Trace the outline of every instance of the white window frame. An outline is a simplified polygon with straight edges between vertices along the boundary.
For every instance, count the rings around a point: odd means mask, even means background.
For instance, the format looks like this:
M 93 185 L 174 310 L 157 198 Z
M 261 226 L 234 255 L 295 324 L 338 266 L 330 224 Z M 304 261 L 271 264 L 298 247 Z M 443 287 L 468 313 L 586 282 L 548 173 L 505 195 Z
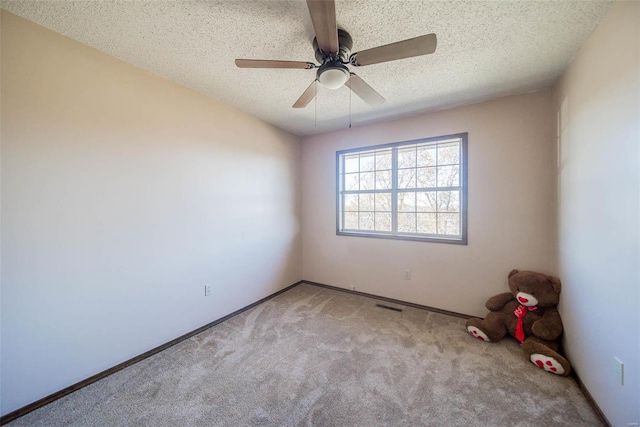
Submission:
M 467 203 L 468 185 L 467 181 L 468 133 L 455 134 L 379 145 L 336 151 L 336 235 L 431 242 L 467 245 L 467 216 L 468 208 Z M 459 173 L 459 186 L 447 187 L 398 188 L 398 148 L 419 144 L 435 145 L 456 139 L 460 140 Z M 456 236 L 441 234 L 402 233 L 397 231 L 398 218 L 398 192 L 439 191 L 447 190 L 459 190 L 460 216 L 460 234 Z M 344 191 L 345 168 L 344 161 L 345 155 L 385 149 L 392 148 L 392 189 L 376 190 L 358 190 Z M 391 193 L 391 201 L 392 231 L 380 231 L 343 229 L 344 215 L 343 203 L 345 194 L 354 194 L 375 193 L 378 192 Z M 437 162 L 436 166 L 440 166 Z

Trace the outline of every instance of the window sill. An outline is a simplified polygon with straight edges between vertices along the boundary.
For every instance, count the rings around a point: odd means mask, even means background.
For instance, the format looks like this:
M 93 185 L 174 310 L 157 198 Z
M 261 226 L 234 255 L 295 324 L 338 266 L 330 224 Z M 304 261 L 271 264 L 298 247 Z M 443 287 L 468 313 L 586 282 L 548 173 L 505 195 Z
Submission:
M 374 238 L 397 240 L 403 240 L 423 242 L 467 245 L 467 239 L 454 237 L 449 238 L 445 237 L 427 237 L 411 235 L 393 234 L 387 234 L 353 231 L 337 231 L 335 235 L 344 236 Z

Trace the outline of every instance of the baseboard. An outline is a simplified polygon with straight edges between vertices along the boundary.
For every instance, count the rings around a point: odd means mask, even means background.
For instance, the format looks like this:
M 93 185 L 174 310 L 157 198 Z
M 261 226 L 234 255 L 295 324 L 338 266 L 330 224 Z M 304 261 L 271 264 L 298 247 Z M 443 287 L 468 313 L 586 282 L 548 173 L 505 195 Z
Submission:
M 395 304 L 402 305 L 415 308 L 429 311 L 452 316 L 467 319 L 476 317 L 469 315 L 450 311 L 413 303 L 395 299 L 385 297 L 367 293 L 333 286 L 311 281 L 304 280 L 300 282 L 316 286 L 334 290 L 376 299 Z
M 574 367 L 570 375 L 574 378 L 576 382 L 587 399 L 587 400 L 602 423 L 609 427 L 612 427 L 612 425 L 608 420 L 603 412 L 581 379 Z
M 464 314 L 422 305 L 389 298 L 366 293 L 342 288 L 306 280 L 300 282 L 316 286 L 352 294 L 359 295 L 384 301 L 392 303 L 416 308 L 439 313 L 467 319 L 476 316 L 472 316 Z M 592 408 L 602 423 L 608 427 L 612 427 L 612 426 L 588 390 L 584 383 L 583 383 L 575 369 L 573 369 L 571 374 L 580 388 Z
M 242 313 L 258 305 L 283 293 L 304 282 L 299 281 L 291 285 L 255 302 L 232 313 L 207 324 L 159 346 L 99 373 L 34 402 L 0 417 L 0 425 L 10 422 L 34 410 L 63 397 L 112 374 L 143 360 L 194 336 L 216 325 Z
M 287 287 L 238 310 L 148 351 L 59 391 L 0 417 L 0 425 L 10 422 L 30 412 L 76 391 L 84 387 L 175 345 L 248 310 L 287 291 L 303 283 L 319 287 L 362 296 L 397 304 L 466 319 L 474 317 L 469 315 L 385 297 L 358 291 L 351 290 L 306 280 L 301 280 Z M 612 426 L 574 369 L 572 375 L 598 417 L 607 427 Z

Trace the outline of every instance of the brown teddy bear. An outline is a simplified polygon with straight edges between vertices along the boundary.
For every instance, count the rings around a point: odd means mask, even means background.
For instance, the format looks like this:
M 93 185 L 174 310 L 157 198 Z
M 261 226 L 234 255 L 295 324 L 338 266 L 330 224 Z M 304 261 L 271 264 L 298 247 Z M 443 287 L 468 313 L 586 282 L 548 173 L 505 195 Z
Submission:
M 558 353 L 559 338 L 563 330 L 560 314 L 556 308 L 561 290 L 561 283 L 558 278 L 534 272 L 513 270 L 509 274 L 509 287 L 511 291 L 493 296 L 487 301 L 486 306 L 490 311 L 485 319 L 471 318 L 466 323 L 467 329 L 472 336 L 484 341 L 497 341 L 503 338 L 507 333 L 519 340 L 523 345 L 524 354 L 530 361 L 546 371 L 559 375 L 567 376 L 570 372 L 570 363 Z

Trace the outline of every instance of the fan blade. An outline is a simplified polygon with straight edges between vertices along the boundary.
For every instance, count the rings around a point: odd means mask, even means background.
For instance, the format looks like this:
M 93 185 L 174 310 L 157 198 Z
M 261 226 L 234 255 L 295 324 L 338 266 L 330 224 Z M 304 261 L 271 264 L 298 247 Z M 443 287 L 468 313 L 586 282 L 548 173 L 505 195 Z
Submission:
M 316 96 L 317 86 L 317 82 L 315 79 L 311 84 L 303 93 L 293 106 L 293 108 L 303 108 L 307 106 L 312 99 Z
M 235 62 L 236 66 L 240 68 L 268 68 L 291 69 L 310 69 L 315 68 L 315 64 L 309 62 L 295 61 L 262 60 L 242 59 L 236 59 Z
M 337 53 L 339 48 L 335 8 L 335 4 L 334 0 L 307 0 L 307 4 L 311 18 L 319 48 L 326 53 Z
M 350 89 L 364 101 L 371 106 L 374 107 L 378 106 L 385 102 L 385 99 L 377 92 L 363 80 L 358 76 L 353 73 L 351 73 L 350 79 L 346 84 Z
M 356 66 L 361 66 L 374 64 L 412 57 L 430 54 L 436 50 L 437 40 L 435 33 L 426 35 L 361 51 L 351 55 L 351 63 Z

